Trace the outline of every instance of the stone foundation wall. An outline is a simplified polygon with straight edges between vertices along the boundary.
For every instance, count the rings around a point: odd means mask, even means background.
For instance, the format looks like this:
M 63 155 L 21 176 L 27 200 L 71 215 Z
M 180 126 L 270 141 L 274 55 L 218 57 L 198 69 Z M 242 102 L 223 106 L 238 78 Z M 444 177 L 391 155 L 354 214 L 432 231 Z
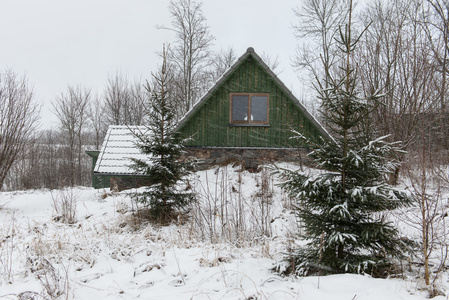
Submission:
M 192 159 L 196 161 L 196 170 L 202 170 L 207 169 L 217 165 L 226 165 L 232 163 L 240 165 L 244 168 L 251 171 L 257 171 L 259 165 L 264 165 L 275 162 L 294 162 L 308 166 L 312 166 L 312 162 L 306 154 L 311 150 L 305 149 L 272 149 L 250 148 L 236 148 L 188 147 L 182 159 Z M 142 176 L 111 176 L 110 181 L 110 187 L 112 191 L 121 191 L 127 189 L 149 185 L 148 179 Z
M 312 162 L 307 155 L 311 150 L 305 149 L 273 149 L 251 148 L 228 148 L 196 147 L 188 147 L 184 156 L 184 158 L 189 158 L 197 161 L 197 167 L 199 170 L 209 168 L 215 165 L 223 165 L 231 163 L 237 163 L 242 165 L 245 169 L 256 170 L 260 164 L 261 165 L 279 161 L 288 162 L 297 162 L 306 165 L 311 165 Z
M 119 176 L 115 177 L 110 177 L 110 190 L 115 192 L 119 192 L 127 189 L 134 188 L 138 188 L 143 186 L 147 186 L 149 185 L 149 181 L 145 177 L 137 176 Z

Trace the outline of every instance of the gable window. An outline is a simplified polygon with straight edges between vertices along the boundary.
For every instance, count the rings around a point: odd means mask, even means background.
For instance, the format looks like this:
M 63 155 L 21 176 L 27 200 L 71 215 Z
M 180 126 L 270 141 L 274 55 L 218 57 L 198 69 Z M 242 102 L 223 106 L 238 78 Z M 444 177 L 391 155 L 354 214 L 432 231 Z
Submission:
M 261 125 L 268 125 L 269 117 L 268 113 L 269 103 L 269 94 L 243 93 L 241 94 L 231 94 L 230 105 L 230 123 L 236 125 L 234 124 L 250 125 L 254 126 Z

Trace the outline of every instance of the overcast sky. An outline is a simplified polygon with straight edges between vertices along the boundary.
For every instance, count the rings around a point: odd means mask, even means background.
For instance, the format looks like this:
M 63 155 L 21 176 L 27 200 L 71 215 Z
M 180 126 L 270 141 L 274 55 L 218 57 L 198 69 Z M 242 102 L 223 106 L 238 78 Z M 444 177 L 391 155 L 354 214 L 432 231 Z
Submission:
M 32 85 L 38 99 L 44 104 L 41 122 L 45 128 L 56 124 L 56 119 L 51 112 L 51 102 L 70 85 L 80 85 L 92 88 L 93 91 L 102 92 L 109 75 L 119 71 L 126 75 L 131 79 L 147 79 L 160 61 L 155 52 L 161 50 L 163 43 L 169 43 L 174 40 L 172 34 L 168 31 L 157 29 L 157 25 L 169 26 L 171 21 L 168 10 L 169 0 L 0 0 L 0 69 L 11 68 L 17 73 L 26 75 Z M 236 51 L 237 56 L 241 56 L 248 47 L 253 47 L 259 55 L 268 55 L 273 58 L 278 57 L 280 65 L 276 71 L 283 82 L 297 95 L 300 83 L 291 67 L 291 59 L 297 44 L 290 25 L 298 23 L 292 9 L 300 4 L 299 0 L 203 0 L 203 9 L 211 34 L 215 36 L 213 51 L 233 47 Z

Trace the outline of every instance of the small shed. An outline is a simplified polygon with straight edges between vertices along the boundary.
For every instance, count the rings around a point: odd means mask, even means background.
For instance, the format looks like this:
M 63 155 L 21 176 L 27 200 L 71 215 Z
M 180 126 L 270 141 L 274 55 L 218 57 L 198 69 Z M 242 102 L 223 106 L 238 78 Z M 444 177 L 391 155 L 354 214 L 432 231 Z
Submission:
M 289 161 L 298 160 L 298 151 L 306 153 L 308 145 L 293 138 L 293 130 L 300 132 L 308 138 L 318 140 L 319 137 L 331 138 L 326 131 L 270 69 L 267 65 L 256 53 L 253 48 L 249 48 L 223 75 L 179 122 L 175 130 L 183 136 L 192 138 L 187 144 L 187 156 L 198 158 L 204 167 L 236 161 L 251 169 L 257 168 L 259 164 L 271 161 Z M 93 171 L 93 182 L 99 184 L 95 187 L 106 187 L 110 179 L 113 185 L 125 178 L 131 178 L 135 181 L 142 180 L 128 167 L 131 163 L 130 157 L 143 158 L 135 144 L 134 130 L 145 130 L 145 127 L 127 126 L 110 126 L 101 150 L 98 154 L 90 154 L 94 158 L 98 155 Z M 306 155 L 301 155 L 303 160 Z
M 92 184 L 94 188 L 108 188 L 121 190 L 125 187 L 140 186 L 145 180 L 144 176 L 136 174 L 129 166 L 132 164 L 131 158 L 145 160 L 147 157 L 140 152 L 136 146 L 137 139 L 132 132 L 140 132 L 145 133 L 147 130 L 145 126 L 138 126 L 110 125 L 100 151 L 87 151 L 85 152 L 93 158 L 93 163 Z

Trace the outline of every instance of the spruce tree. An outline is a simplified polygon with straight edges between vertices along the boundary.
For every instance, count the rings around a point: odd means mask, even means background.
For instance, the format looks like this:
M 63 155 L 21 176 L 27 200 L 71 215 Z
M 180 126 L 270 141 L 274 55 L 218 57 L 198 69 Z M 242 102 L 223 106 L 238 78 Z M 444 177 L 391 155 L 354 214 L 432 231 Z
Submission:
M 351 40 L 351 21 L 352 4 L 350 4 L 348 25 L 340 31 L 339 46 L 344 55 L 342 66 L 337 75 L 330 75 L 326 85 L 318 83 L 319 96 L 322 103 L 322 115 L 333 139 L 318 142 L 308 141 L 314 148 L 310 155 L 321 171 L 316 174 L 311 175 L 297 171 L 285 171 L 286 180 L 284 186 L 297 201 L 296 211 L 303 233 L 302 238 L 307 241 L 307 245 L 296 253 L 296 271 L 318 273 L 365 272 L 388 262 L 391 257 L 400 254 L 402 245 L 397 229 L 384 218 L 384 212 L 406 205 L 407 201 L 406 195 L 385 184 L 385 175 L 391 168 L 393 161 L 389 160 L 398 150 L 397 144 L 385 142 L 386 137 L 371 139 L 372 134 L 366 121 L 370 112 L 370 106 L 380 95 L 376 94 L 367 99 L 361 98 L 357 83 L 357 75 L 351 59 L 356 43 Z
M 169 89 L 171 77 L 166 61 L 167 54 L 164 46 L 162 67 L 157 74 L 153 74 L 154 83 L 152 89 L 147 81 L 146 89 L 151 93 L 148 124 L 145 131 L 134 131 L 137 141 L 136 146 L 140 149 L 142 153 L 148 156 L 148 160 L 133 159 L 133 164 L 131 167 L 138 173 L 144 175 L 149 184 L 145 190 L 136 196 L 136 200 L 149 208 L 151 213 L 161 221 L 166 222 L 172 218 L 174 210 L 183 208 L 196 198 L 191 192 L 186 191 L 186 186 L 183 181 L 190 172 L 189 163 L 180 159 L 183 153 L 186 140 L 181 139 L 179 135 L 174 131 L 175 125 L 175 112 L 169 98 Z

